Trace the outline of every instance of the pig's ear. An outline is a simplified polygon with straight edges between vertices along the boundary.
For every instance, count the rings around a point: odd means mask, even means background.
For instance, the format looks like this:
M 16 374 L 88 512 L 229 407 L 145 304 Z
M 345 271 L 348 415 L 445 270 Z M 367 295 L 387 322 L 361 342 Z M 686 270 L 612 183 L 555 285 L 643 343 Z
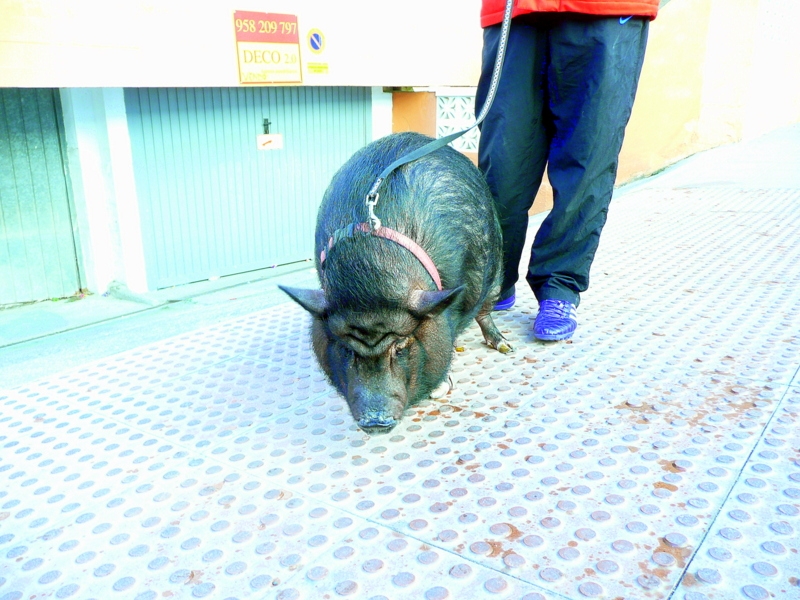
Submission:
M 420 318 L 447 307 L 458 295 L 464 289 L 464 285 L 459 287 L 447 290 L 437 291 L 429 291 L 415 290 L 410 294 L 409 303 L 409 310 L 415 316 Z
M 279 285 L 278 287 L 292 298 L 296 302 L 305 309 L 317 317 L 321 317 L 328 311 L 328 304 L 323 291 L 315 289 L 307 289 L 295 288 Z

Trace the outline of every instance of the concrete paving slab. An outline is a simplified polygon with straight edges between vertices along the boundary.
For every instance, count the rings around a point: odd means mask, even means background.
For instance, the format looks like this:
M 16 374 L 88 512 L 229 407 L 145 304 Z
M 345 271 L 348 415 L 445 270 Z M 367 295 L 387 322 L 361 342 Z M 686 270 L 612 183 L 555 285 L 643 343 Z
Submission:
M 794 385 L 786 391 L 761 438 L 748 459 L 744 468 L 682 577 L 680 587 L 687 598 L 729 598 L 738 591 L 739 596 L 751 600 L 771 598 L 794 598 L 800 596 L 798 562 L 800 551 L 800 536 L 797 531 L 800 512 L 800 461 L 797 457 L 800 440 L 798 425 L 800 421 L 800 381 L 795 380 Z M 730 456 L 722 453 L 715 460 L 725 466 Z
M 62 299 L 51 300 L 0 309 L 0 348 L 75 329 L 99 323 L 146 310 L 147 306 L 133 302 L 94 295 L 88 295 Z
M 137 347 L 202 327 L 208 327 L 229 319 L 286 302 L 286 296 L 278 289 L 277 284 L 311 287 L 318 286 L 316 275 L 307 263 L 294 265 L 163 290 L 143 295 L 140 301 L 121 300 L 112 296 L 88 296 L 77 301 L 44 302 L 0 310 L 0 335 L 4 335 L 4 343 L 0 343 L 0 389 L 13 387 Z

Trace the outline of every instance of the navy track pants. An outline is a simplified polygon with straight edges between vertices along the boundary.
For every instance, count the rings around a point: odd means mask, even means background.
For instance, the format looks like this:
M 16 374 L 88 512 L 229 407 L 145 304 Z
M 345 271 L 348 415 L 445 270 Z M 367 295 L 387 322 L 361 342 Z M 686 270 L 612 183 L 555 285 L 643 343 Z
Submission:
M 505 61 L 495 101 L 481 128 L 479 163 L 495 199 L 504 238 L 504 277 L 500 298 L 510 297 L 517 279 L 528 223 L 528 213 L 543 178 L 545 166 L 554 191 L 554 206 L 535 236 L 526 278 L 539 301 L 550 298 L 570 301 L 577 306 L 589 283 L 589 274 L 611 199 L 625 128 L 629 119 L 645 53 L 649 21 L 644 18 L 593 17 L 571 14 L 534 14 L 513 19 Z M 500 36 L 500 25 L 485 28 L 481 76 L 476 97 L 476 114 L 485 102 Z

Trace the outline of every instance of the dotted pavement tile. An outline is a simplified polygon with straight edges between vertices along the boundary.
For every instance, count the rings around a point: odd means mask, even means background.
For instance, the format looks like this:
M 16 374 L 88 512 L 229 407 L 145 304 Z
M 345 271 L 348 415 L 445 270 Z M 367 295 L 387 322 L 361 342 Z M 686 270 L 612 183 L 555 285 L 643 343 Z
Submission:
M 486 348 L 475 325 L 457 341 L 448 394 L 408 408 L 401 423 L 389 434 L 367 436 L 355 426 L 345 403 L 320 373 L 310 349 L 307 314 L 291 303 L 153 344 L 0 394 L 0 600 L 28 598 L 338 598 L 523 598 L 527 600 L 598 598 L 798 598 L 798 407 L 800 216 L 798 194 L 774 189 L 757 197 L 708 189 L 641 192 L 615 202 L 593 272 L 593 285 L 579 308 L 579 331 L 567 343 L 540 343 L 531 336 L 537 305 L 530 291 L 520 289 L 514 310 L 495 313 L 495 321 L 517 350 L 506 356 Z
M 733 487 L 712 528 L 698 549 L 681 581 L 681 588 L 687 600 L 742 598 L 750 600 L 765 600 L 769 598 L 800 598 L 800 428 L 800 388 L 792 387 L 787 393 L 764 435 L 749 458 L 740 478 Z

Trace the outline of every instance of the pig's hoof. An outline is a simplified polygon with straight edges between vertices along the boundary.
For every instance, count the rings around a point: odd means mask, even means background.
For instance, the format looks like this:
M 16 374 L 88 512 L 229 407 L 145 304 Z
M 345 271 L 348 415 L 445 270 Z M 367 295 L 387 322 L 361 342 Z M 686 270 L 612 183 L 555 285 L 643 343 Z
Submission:
M 500 353 L 505 354 L 509 353 L 513 351 L 513 347 L 506 341 L 504 340 L 498 344 L 496 348 Z
M 499 341 L 495 341 L 487 342 L 487 345 L 491 348 L 495 349 L 501 353 L 505 354 L 513 352 L 513 348 L 506 340 L 501 338 Z
M 437 399 L 445 397 L 453 387 L 452 379 L 448 376 L 446 380 L 444 381 L 431 392 L 429 396 L 430 398 Z

